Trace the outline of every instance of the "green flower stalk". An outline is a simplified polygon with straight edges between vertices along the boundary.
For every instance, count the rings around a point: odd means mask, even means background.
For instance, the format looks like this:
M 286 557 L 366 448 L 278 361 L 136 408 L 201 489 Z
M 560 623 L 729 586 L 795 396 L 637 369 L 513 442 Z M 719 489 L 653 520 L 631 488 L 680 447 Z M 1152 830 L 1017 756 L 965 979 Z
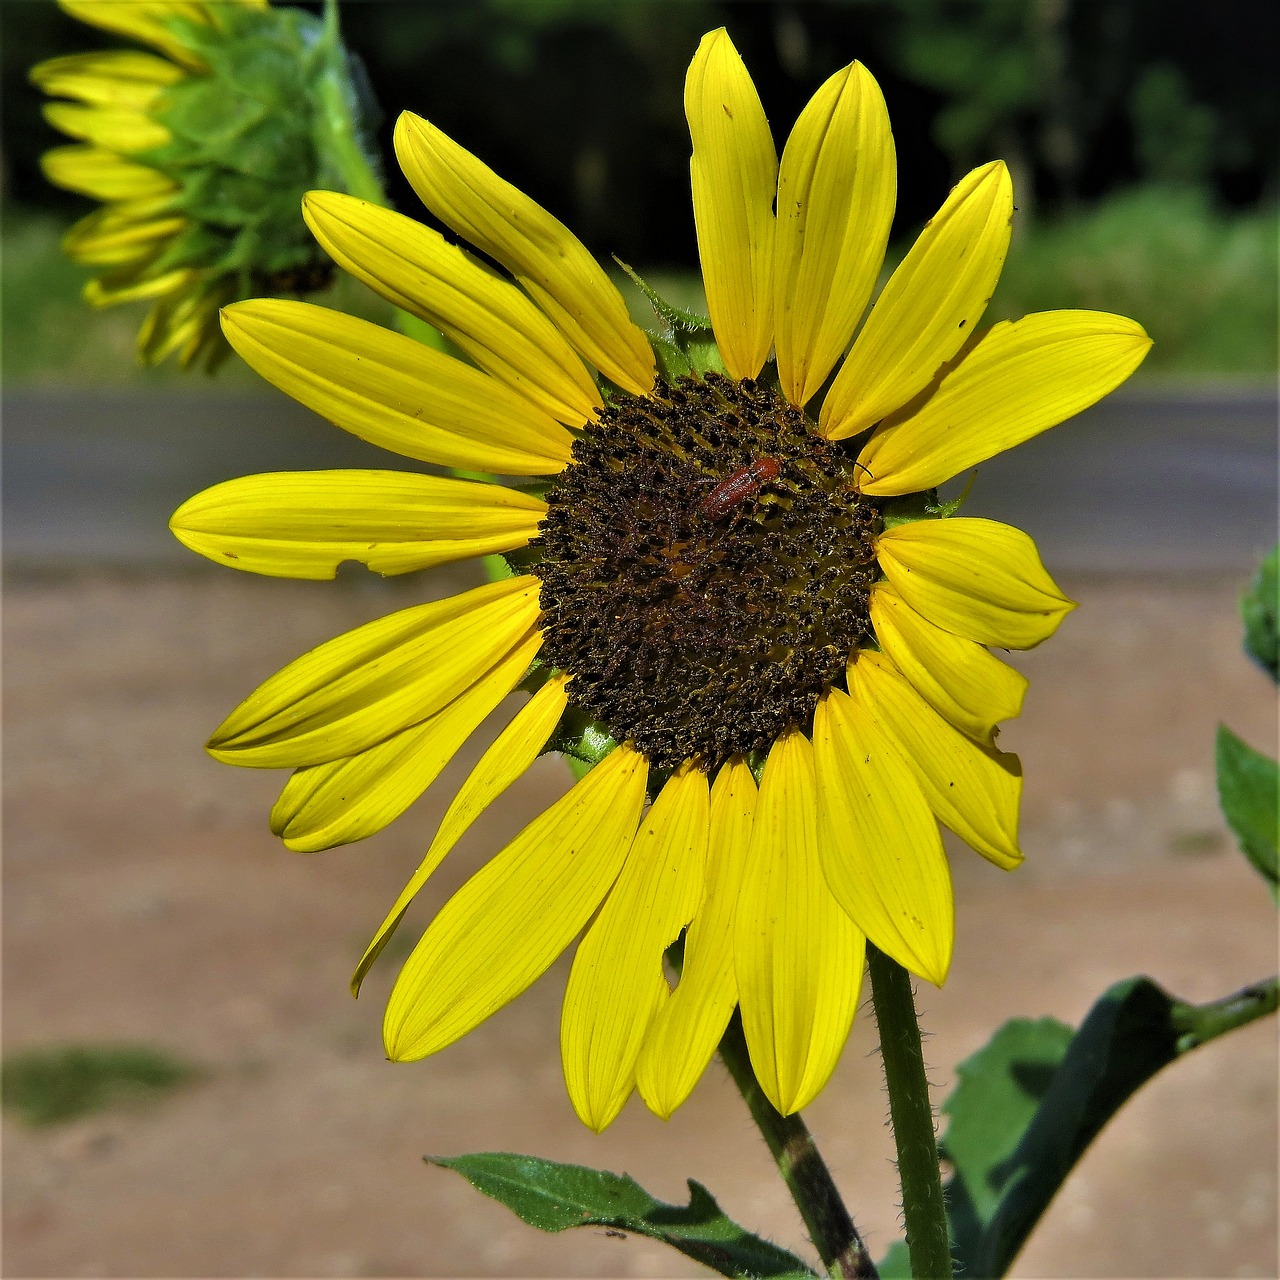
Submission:
M 264 0 L 58 0 L 64 10 L 84 22 L 150 46 L 156 52 L 122 49 L 68 55 L 43 62 L 31 70 L 31 81 L 54 99 L 44 109 L 50 124 L 77 141 L 45 153 L 43 171 L 54 184 L 101 201 L 103 206 L 76 223 L 63 239 L 67 256 L 97 271 L 84 290 L 85 301 L 97 308 L 144 300 L 153 304 L 137 336 L 138 359 L 151 366 L 175 355 L 184 367 L 200 362 L 211 370 L 230 352 L 217 321 L 221 306 L 251 296 L 311 293 L 329 285 L 333 269 L 302 222 L 301 201 L 307 189 L 336 187 L 367 199 L 382 200 L 377 170 L 366 141 L 347 53 L 339 40 L 334 7 L 321 19 L 294 8 L 273 8 Z

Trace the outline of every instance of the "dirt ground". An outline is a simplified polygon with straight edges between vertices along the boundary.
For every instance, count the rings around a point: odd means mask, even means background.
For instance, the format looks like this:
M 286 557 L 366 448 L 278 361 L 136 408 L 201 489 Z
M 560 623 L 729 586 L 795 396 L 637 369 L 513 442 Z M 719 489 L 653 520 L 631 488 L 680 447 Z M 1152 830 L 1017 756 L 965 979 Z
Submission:
M 428 887 L 358 1003 L 346 991 L 352 965 L 425 846 L 478 744 L 392 829 L 360 845 L 310 858 L 286 853 L 268 833 L 265 816 L 284 775 L 220 767 L 200 750 L 207 733 L 261 677 L 335 632 L 419 599 L 417 584 L 290 584 L 194 570 L 189 576 L 95 575 L 9 581 L 6 611 L 4 1049 L 68 1042 L 146 1041 L 204 1066 L 203 1080 L 155 1104 L 34 1132 L 4 1120 L 4 1276 L 678 1276 L 704 1273 L 659 1244 L 589 1231 L 543 1237 L 420 1155 L 507 1149 L 629 1172 L 659 1197 L 683 1201 L 685 1176 L 704 1182 L 739 1222 L 805 1252 L 803 1231 L 726 1075 L 716 1066 L 668 1125 L 633 1101 L 603 1137 L 576 1123 L 560 1081 L 556 1036 L 565 962 L 469 1038 L 424 1064 L 392 1066 L 380 1054 L 380 1004 L 415 932 L 461 880 L 566 784 L 562 765 L 543 760 L 474 831 Z M 948 987 L 921 995 L 939 1101 L 956 1065 L 1009 1016 L 1051 1014 L 1074 1024 L 1110 982 L 1143 972 L 1190 1000 L 1213 999 L 1274 970 L 1277 936 L 1270 900 L 1229 839 L 1215 805 L 1211 741 L 1219 718 L 1264 750 L 1276 741 L 1274 690 L 1240 653 L 1235 581 L 1102 578 L 1063 582 L 1083 603 L 1051 644 L 1018 660 L 1033 680 L 1026 713 L 1003 737 L 1026 764 L 1025 867 L 1009 875 L 957 850 L 958 947 Z M 1015 1267 L 1018 1277 L 1276 1276 L 1277 1051 L 1274 1019 L 1212 1043 L 1155 1079 L 1090 1150 Z M 899 1232 L 873 1021 L 864 1010 L 836 1076 L 808 1118 L 877 1257 Z

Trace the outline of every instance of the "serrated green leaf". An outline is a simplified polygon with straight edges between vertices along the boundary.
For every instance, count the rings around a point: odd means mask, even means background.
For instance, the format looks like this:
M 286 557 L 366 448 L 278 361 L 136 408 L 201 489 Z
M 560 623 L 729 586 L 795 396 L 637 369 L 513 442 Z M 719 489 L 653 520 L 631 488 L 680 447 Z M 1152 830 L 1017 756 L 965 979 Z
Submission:
M 1249 591 L 1241 599 L 1241 610 L 1245 626 L 1245 650 L 1268 671 L 1274 680 L 1280 681 L 1280 567 L 1280 544 L 1264 559 Z
M 1249 861 L 1268 883 L 1274 896 L 1280 900 L 1280 885 L 1278 881 L 1278 844 L 1280 840 L 1280 773 L 1276 761 L 1256 751 L 1225 726 L 1219 725 L 1215 748 L 1217 783 L 1221 808 Z
M 628 1176 L 509 1153 L 479 1153 L 454 1157 L 426 1157 L 428 1163 L 460 1173 L 479 1191 L 505 1205 L 526 1223 L 549 1233 L 576 1227 L 595 1226 L 630 1232 L 661 1241 L 723 1275 L 738 1277 L 813 1276 L 814 1272 L 791 1253 L 749 1233 L 725 1216 L 712 1196 L 698 1183 L 689 1179 L 690 1201 L 687 1206 L 668 1205 L 653 1198 Z

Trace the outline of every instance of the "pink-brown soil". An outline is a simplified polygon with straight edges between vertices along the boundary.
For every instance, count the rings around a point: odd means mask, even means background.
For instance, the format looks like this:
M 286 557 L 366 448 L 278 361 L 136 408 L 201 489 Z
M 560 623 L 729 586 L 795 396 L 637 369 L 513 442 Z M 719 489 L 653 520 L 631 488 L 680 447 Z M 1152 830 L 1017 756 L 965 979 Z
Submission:
M 560 1081 L 556 1036 L 565 962 L 465 1041 L 420 1065 L 388 1065 L 380 1053 L 380 1008 L 396 966 L 423 923 L 462 879 L 566 785 L 563 765 L 545 759 L 488 814 L 426 889 L 357 1003 L 346 990 L 353 963 L 419 857 L 478 744 L 393 829 L 357 846 L 306 858 L 282 850 L 265 823 L 282 774 L 226 769 L 202 754 L 206 734 L 263 676 L 338 631 L 416 600 L 416 584 L 292 584 L 193 571 L 190 577 L 89 576 L 11 581 L 6 604 L 5 1051 L 68 1042 L 149 1042 L 203 1066 L 203 1079 L 149 1107 L 105 1112 L 62 1127 L 34 1131 L 4 1120 L 4 1276 L 678 1276 L 704 1273 L 660 1244 L 590 1230 L 543 1237 L 421 1155 L 507 1149 L 629 1172 L 659 1197 L 683 1201 L 685 1176 L 704 1182 L 738 1221 L 803 1252 L 804 1233 L 726 1075 L 714 1065 L 687 1105 L 664 1125 L 634 1100 L 603 1137 L 576 1122 Z M 1083 604 L 1048 646 L 1017 659 L 1033 680 L 1026 713 L 1002 739 L 1026 763 L 1025 867 L 1008 875 L 957 849 L 958 945 L 947 988 L 920 993 L 939 1102 L 963 1060 L 1007 1017 L 1051 1015 L 1075 1024 L 1106 985 L 1139 972 L 1198 1002 L 1225 994 L 1275 969 L 1275 909 L 1228 835 L 1215 805 L 1212 758 L 1214 726 L 1221 718 L 1261 749 L 1275 749 L 1275 690 L 1239 651 L 1238 581 L 1105 579 L 1065 582 Z M 1147 1086 L 1087 1154 L 1014 1268 L 1021 1277 L 1276 1276 L 1276 1030 L 1270 1019 L 1200 1049 Z M 834 1080 L 808 1114 L 812 1127 L 877 1257 L 900 1231 L 874 1024 L 864 1010 Z

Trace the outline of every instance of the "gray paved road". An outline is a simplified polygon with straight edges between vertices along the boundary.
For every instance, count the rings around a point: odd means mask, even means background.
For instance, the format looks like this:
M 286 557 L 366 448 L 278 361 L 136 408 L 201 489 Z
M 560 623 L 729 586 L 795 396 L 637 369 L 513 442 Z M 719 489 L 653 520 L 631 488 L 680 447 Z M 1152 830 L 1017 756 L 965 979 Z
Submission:
M 1268 391 L 1126 392 L 982 467 L 965 513 L 1005 519 L 1034 534 L 1052 571 L 1246 572 L 1277 535 L 1277 444 L 1275 399 Z M 350 437 L 275 392 L 230 395 L 194 389 L 176 393 L 15 391 L 4 395 L 3 529 L 5 558 L 11 568 L 56 567 L 71 564 L 180 565 L 195 560 L 167 535 L 166 517 L 187 496 L 216 481 L 255 471 L 348 466 L 398 467 L 409 464 Z

